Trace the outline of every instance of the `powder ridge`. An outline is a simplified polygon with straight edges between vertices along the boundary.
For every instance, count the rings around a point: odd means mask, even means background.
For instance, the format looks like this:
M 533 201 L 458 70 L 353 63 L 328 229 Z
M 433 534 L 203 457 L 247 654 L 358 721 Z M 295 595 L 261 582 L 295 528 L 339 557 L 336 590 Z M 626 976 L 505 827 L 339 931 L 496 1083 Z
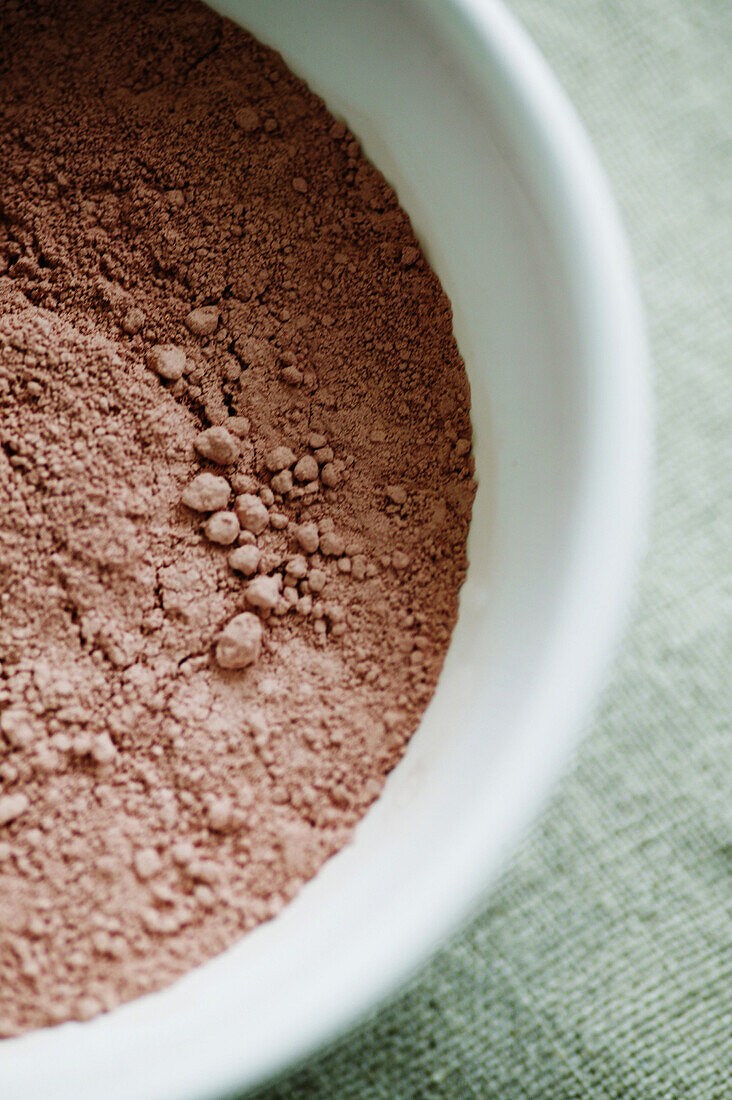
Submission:
M 347 839 L 401 755 L 435 686 L 455 619 L 474 489 L 468 384 L 452 334 L 450 306 L 389 186 L 362 155 L 357 141 L 274 53 L 197 3 L 10 3 L 0 13 L 0 706 L 0 1036 L 73 1018 L 82 1020 L 167 983 L 275 914 Z

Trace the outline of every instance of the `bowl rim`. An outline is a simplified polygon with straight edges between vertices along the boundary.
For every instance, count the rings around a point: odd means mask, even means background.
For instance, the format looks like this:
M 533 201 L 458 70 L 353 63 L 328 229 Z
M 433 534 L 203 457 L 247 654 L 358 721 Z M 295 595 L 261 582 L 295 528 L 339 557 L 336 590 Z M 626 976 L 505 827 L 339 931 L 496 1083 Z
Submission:
M 214 1100 L 235 1082 L 248 1089 L 275 1080 L 303 1060 L 343 1038 L 376 1007 L 397 994 L 409 978 L 472 913 L 520 837 L 548 799 L 590 715 L 627 620 L 644 547 L 653 451 L 653 426 L 649 352 L 642 304 L 632 259 L 620 215 L 602 167 L 576 111 L 547 61 L 517 18 L 501 0 L 420 0 L 420 6 L 470 65 L 473 77 L 494 108 L 498 87 L 501 112 L 523 143 L 522 168 L 543 200 L 553 245 L 563 247 L 566 268 L 576 273 L 577 306 L 588 320 L 577 354 L 608 374 L 593 400 L 594 428 L 604 427 L 606 438 L 594 440 L 595 474 L 587 479 L 584 510 L 590 521 L 580 535 L 580 559 L 575 562 L 574 599 L 576 614 L 567 616 L 551 667 L 561 673 L 545 698 L 552 700 L 552 721 L 536 722 L 532 743 L 524 745 L 520 780 L 501 800 L 510 817 L 502 837 L 502 854 L 489 866 L 485 855 L 494 816 L 478 804 L 461 824 L 465 856 L 456 862 L 449 882 L 429 919 L 382 956 L 378 973 L 361 968 L 362 985 L 351 985 L 326 1016 L 312 1017 L 254 1072 L 251 1066 L 221 1076 L 219 1082 L 195 1093 L 195 1100 Z M 610 452 L 617 465 L 603 472 L 604 514 L 600 520 L 596 499 L 598 475 Z M 600 598 L 594 590 L 600 562 L 606 573 Z M 615 414 L 603 415 L 610 379 Z M 228 1050 L 231 1070 L 236 1063 L 234 1030 Z
M 575 533 L 573 570 L 564 599 L 570 609 L 557 629 L 543 693 L 538 692 L 534 728 L 521 742 L 522 771 L 501 799 L 504 816 L 499 854 L 489 861 L 485 851 L 494 838 L 496 808 L 477 800 L 455 830 L 462 857 L 447 871 L 432 912 L 403 936 L 401 925 L 379 955 L 379 967 L 360 966 L 359 981 L 345 981 L 320 1011 L 300 1013 L 300 1028 L 291 1028 L 255 1058 L 237 1042 L 242 1021 L 231 1017 L 195 1051 L 178 1050 L 186 1068 L 185 1086 L 175 1092 L 176 1100 L 204 1100 L 252 1088 L 274 1078 L 349 1031 L 370 1010 L 394 993 L 471 911 L 550 792 L 569 755 L 597 695 L 626 617 L 642 548 L 652 450 L 649 362 L 640 298 L 624 233 L 609 187 L 581 123 L 545 60 L 515 17 L 497 0 L 421 0 L 421 7 L 471 67 L 476 86 L 505 117 L 555 247 L 574 282 L 575 312 L 586 321 L 578 335 L 578 357 L 599 379 L 590 399 L 589 467 L 578 508 L 583 528 Z M 159 1071 L 151 1081 L 145 1061 L 129 1068 L 128 1095 L 171 1100 L 170 1086 Z M 599 568 L 605 572 L 602 593 L 595 590 Z M 616 456 L 612 469 L 606 469 L 608 453 Z

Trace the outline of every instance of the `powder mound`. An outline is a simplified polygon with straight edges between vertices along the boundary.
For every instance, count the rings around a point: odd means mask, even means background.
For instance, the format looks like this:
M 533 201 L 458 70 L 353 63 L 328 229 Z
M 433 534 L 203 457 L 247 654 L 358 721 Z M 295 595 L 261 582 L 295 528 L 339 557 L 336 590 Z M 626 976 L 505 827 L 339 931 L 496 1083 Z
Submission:
M 468 384 L 452 334 L 451 309 L 390 187 L 361 154 L 357 140 L 273 53 L 199 3 L 181 0 L 164 10 L 140 0 L 44 5 L 16 0 L 0 10 L 0 698 L 0 1036 L 97 1014 L 168 983 L 278 913 L 350 835 L 402 755 L 435 688 L 456 615 L 474 490 Z

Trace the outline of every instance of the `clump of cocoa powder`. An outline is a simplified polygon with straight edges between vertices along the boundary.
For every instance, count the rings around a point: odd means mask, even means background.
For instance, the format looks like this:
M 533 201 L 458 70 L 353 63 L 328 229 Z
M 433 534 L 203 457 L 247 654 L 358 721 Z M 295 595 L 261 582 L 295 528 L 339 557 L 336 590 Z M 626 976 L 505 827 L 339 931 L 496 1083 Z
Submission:
M 271 50 L 196 3 L 21 3 L 4 4 L 0 17 L 0 677 L 0 1036 L 99 1012 L 169 982 L 279 911 L 349 836 L 401 755 L 435 687 L 456 615 L 473 493 L 468 385 L 452 334 L 450 307 L 391 189 L 361 154 L 357 141 Z

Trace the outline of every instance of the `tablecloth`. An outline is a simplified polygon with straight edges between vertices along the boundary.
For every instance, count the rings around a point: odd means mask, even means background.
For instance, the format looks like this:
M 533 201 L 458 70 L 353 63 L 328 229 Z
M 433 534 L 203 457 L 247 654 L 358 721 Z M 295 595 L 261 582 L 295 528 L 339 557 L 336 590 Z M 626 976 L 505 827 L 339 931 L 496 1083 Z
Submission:
M 599 709 L 568 778 L 476 919 L 436 957 L 403 994 L 338 1045 L 256 1094 L 257 1100 L 556 1100 L 628 1098 L 707 1100 L 732 1097 L 732 748 L 730 678 L 732 667 L 732 0 L 511 0 L 511 6 L 543 50 L 581 115 L 607 170 L 629 232 L 648 314 L 654 364 L 657 422 L 655 504 L 634 618 Z

